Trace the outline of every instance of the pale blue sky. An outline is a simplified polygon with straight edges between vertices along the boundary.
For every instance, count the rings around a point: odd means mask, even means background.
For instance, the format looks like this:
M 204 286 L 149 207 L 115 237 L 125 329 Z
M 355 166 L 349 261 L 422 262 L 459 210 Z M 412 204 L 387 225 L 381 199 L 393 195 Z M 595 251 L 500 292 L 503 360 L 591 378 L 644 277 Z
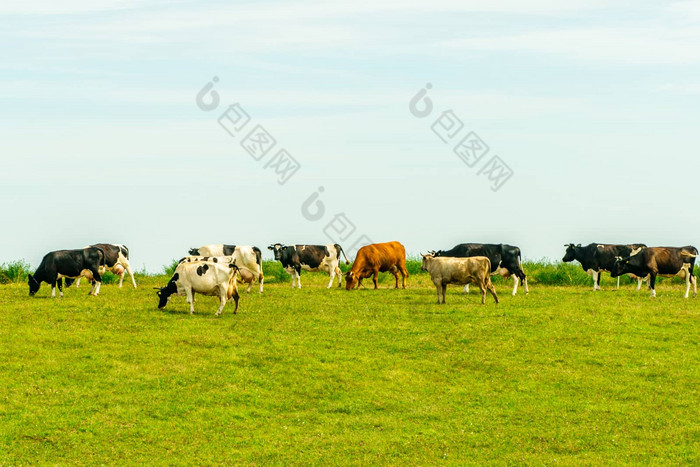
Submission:
M 46 251 L 98 242 L 121 242 L 130 246 L 133 264 L 154 271 L 192 246 L 210 243 L 254 244 L 263 248 L 273 242 L 328 243 L 322 230 L 335 213 L 344 212 L 357 227 L 347 246 L 362 232 L 375 241 L 400 240 L 412 254 L 465 241 L 504 242 L 520 245 L 526 258 L 561 258 L 566 242 L 644 242 L 650 245 L 700 244 L 697 200 L 698 144 L 700 108 L 700 2 L 592 1 L 399 1 L 306 2 L 22 1 L 0 3 L 0 163 L 0 206 L 4 220 L 0 235 L 0 262 L 23 258 L 36 266 Z M 300 170 L 284 187 L 216 123 L 226 106 L 237 102 L 302 164 Z M 499 155 L 516 173 L 498 192 L 492 192 L 486 179 L 462 163 L 429 128 L 439 113 L 449 108 L 488 143 L 491 155 Z M 416 119 L 408 110 L 408 101 L 429 81 L 435 110 L 430 118 Z M 216 75 L 221 106 L 207 113 L 195 106 L 195 94 Z M 300 205 L 321 185 L 326 217 L 313 223 L 301 216 Z

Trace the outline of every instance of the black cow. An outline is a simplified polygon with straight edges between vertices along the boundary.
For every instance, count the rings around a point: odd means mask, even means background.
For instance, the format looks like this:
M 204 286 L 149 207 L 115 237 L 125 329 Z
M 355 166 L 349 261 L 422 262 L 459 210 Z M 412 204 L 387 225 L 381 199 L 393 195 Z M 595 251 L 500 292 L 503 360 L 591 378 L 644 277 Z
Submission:
M 301 288 L 300 273 L 302 269 L 314 272 L 319 271 L 323 271 L 328 273 L 330 277 L 328 288 L 332 286 L 334 277 L 337 277 L 339 287 L 341 286 L 342 278 L 342 273 L 339 266 L 341 252 L 345 258 L 346 264 L 350 264 L 342 248 L 339 244 L 318 245 L 290 245 L 286 246 L 278 243 L 269 246 L 268 249 L 273 251 L 275 260 L 280 261 L 283 267 L 288 273 L 292 275 L 292 288 L 298 281 L 298 287 Z
M 464 243 L 456 245 L 453 249 L 447 250 L 431 251 L 430 253 L 437 257 L 463 257 L 484 256 L 490 259 L 491 267 L 491 275 L 499 274 L 504 277 L 513 277 L 514 284 L 512 294 L 516 296 L 519 279 L 521 285 L 525 287 L 525 294 L 529 293 L 527 282 L 527 278 L 521 266 L 521 252 L 519 247 L 505 244 L 494 244 Z M 464 291 L 469 292 L 468 284 Z
M 85 270 L 89 271 L 94 279 L 94 283 L 89 295 L 98 295 L 101 283 L 99 268 L 105 264 L 105 252 L 101 249 L 94 246 L 82 249 L 53 251 L 45 255 L 35 273 L 28 277 L 29 292 L 30 296 L 34 296 L 40 288 L 41 282 L 46 282 L 52 286 L 52 297 L 55 297 L 55 288 L 58 283 L 59 293 L 63 297 L 62 282 L 63 277 L 74 279 L 80 277 Z
M 565 262 L 579 261 L 584 271 L 593 277 L 593 291 L 600 290 L 600 280 L 603 272 L 611 272 L 614 264 L 617 258 L 629 256 L 634 251 L 647 246 L 641 243 L 635 244 L 608 244 L 592 243 L 586 246 L 580 244 L 576 245 L 571 243 L 566 245 L 566 251 L 562 261 Z M 644 276 L 632 276 L 638 280 L 638 285 L 637 290 L 641 289 L 641 283 Z M 619 290 L 619 277 L 616 285 Z
M 688 298 L 691 281 L 693 285 L 693 297 L 697 297 L 697 280 L 693 272 L 695 259 L 699 251 L 693 246 L 683 247 L 660 247 L 642 248 L 627 256 L 616 259 L 611 272 L 612 277 L 617 277 L 628 272 L 640 276 L 649 275 L 649 286 L 651 290 L 651 297 L 656 297 L 655 282 L 657 276 L 678 276 L 686 279 L 686 287 L 685 298 Z

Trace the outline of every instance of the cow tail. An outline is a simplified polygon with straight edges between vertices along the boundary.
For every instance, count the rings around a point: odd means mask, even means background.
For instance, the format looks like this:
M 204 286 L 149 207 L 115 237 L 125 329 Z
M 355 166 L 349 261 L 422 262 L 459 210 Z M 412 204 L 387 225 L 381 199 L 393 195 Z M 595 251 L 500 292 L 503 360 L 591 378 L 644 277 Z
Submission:
M 256 257 L 256 263 L 260 266 L 261 266 L 262 256 L 261 250 L 257 247 L 254 246 L 253 249 L 254 252 Z
M 342 252 L 342 254 L 345 258 L 346 264 L 349 265 L 350 263 L 344 251 L 340 245 L 338 244 L 336 244 L 334 245 L 337 251 L 337 258 L 339 262 L 340 260 L 340 255 Z

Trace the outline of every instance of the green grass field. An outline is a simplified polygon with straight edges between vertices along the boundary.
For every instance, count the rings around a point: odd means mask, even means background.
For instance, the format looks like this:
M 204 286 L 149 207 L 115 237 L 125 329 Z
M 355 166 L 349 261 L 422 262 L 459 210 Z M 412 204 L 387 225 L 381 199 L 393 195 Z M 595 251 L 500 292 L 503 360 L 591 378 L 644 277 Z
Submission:
M 292 290 L 286 277 L 269 265 L 264 295 L 243 293 L 238 315 L 229 304 L 220 318 L 214 317 L 218 299 L 198 296 L 194 317 L 182 297 L 173 298 L 165 311 L 159 311 L 153 287 L 166 284 L 168 277 L 136 276 L 140 287 L 104 285 L 99 297 L 87 297 L 88 286 L 67 289 L 64 299 L 51 299 L 45 283 L 36 298 L 29 298 L 26 283 L 0 285 L 0 465 L 59 464 L 407 464 L 524 463 L 535 464 L 700 463 L 700 300 L 683 298 L 684 285 L 667 280 L 657 287 L 658 297 L 650 300 L 647 289 L 637 293 L 627 280 L 618 292 L 607 274 L 601 292 L 590 291 L 590 278 L 570 270 L 572 286 L 546 285 L 547 271 L 531 270 L 531 294 L 510 296 L 511 281 L 494 281 L 502 303 L 481 305 L 478 293 L 462 294 L 458 287 L 448 287 L 447 305 L 437 305 L 435 290 L 426 274 L 412 274 L 408 290 L 392 290 L 393 278 L 383 278 L 380 290 L 326 290 L 327 276 L 303 272 L 303 290 Z

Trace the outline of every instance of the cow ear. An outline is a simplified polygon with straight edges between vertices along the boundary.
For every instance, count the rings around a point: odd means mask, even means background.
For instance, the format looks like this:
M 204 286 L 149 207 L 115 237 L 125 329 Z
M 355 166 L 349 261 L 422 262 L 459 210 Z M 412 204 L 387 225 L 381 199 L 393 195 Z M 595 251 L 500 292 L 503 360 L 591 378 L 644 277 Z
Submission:
M 582 246 L 580 242 L 579 244 L 575 245 L 578 247 L 581 247 Z

